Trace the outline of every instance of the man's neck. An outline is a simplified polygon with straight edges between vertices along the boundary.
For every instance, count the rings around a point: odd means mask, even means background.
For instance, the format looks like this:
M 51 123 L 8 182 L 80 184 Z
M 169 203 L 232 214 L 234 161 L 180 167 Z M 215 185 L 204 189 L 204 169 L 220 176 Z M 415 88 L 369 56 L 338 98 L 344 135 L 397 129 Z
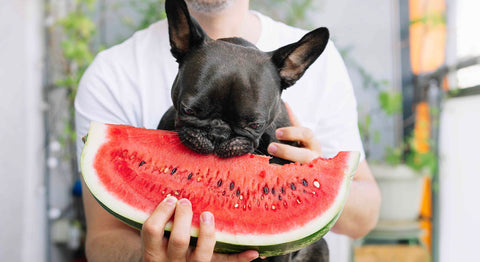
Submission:
M 261 26 L 259 18 L 254 14 L 249 11 L 248 1 L 235 1 L 232 5 L 220 11 L 212 12 L 199 12 L 189 7 L 190 14 L 197 20 L 208 35 L 213 39 L 232 37 L 241 37 L 253 43 L 257 43 L 260 36 Z

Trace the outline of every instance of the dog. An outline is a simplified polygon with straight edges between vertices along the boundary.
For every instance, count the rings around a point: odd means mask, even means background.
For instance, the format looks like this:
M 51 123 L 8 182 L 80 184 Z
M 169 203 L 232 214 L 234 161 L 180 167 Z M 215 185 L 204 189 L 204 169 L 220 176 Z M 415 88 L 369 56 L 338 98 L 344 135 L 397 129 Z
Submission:
M 267 148 L 271 142 L 278 142 L 275 136 L 275 129 L 290 125 L 287 110 L 281 98 L 282 91 L 294 84 L 325 49 L 329 38 L 328 28 L 319 28 L 308 33 L 296 43 L 289 44 L 271 52 L 262 52 L 254 45 L 246 40 L 236 37 L 213 40 L 204 31 L 199 24 L 190 14 L 184 1 L 173 1 L 167 0 L 165 4 L 168 23 L 171 52 L 179 65 L 179 70 L 171 90 L 172 106 L 163 116 L 158 125 L 158 129 L 178 131 L 181 142 L 194 151 L 203 154 L 214 154 L 222 158 L 238 156 L 250 153 L 268 155 Z M 289 161 L 273 157 L 270 162 L 283 164 Z
M 199 24 L 190 14 L 184 0 L 166 0 L 165 5 L 168 23 L 171 52 L 180 66 L 172 87 L 171 94 L 173 105 L 163 116 L 158 125 L 158 129 L 177 131 L 181 142 L 193 151 L 203 154 L 214 154 L 223 158 L 238 156 L 250 153 L 268 155 L 267 148 L 271 142 L 278 142 L 274 133 L 277 128 L 291 125 L 286 107 L 281 98 L 282 91 L 291 86 L 303 75 L 308 68 L 323 52 L 328 42 L 329 32 L 327 28 L 319 28 L 308 33 L 297 42 L 282 47 L 272 52 L 262 52 L 253 44 L 244 39 L 236 37 L 213 40 L 204 31 Z M 328 249 L 325 240 L 321 239 L 310 246 L 299 251 L 279 257 L 268 258 L 268 261 L 328 261 Z M 284 164 L 290 162 L 273 156 L 270 163 Z

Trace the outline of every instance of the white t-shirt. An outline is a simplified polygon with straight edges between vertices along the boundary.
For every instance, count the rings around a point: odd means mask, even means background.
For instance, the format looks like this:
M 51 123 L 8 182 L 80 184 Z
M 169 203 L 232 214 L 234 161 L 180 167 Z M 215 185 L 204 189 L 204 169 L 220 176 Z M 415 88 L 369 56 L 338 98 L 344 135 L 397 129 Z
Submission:
M 178 69 L 178 65 L 170 52 L 167 20 L 162 20 L 134 34 L 131 38 L 120 44 L 99 53 L 82 78 L 75 101 L 78 157 L 84 145 L 80 138 L 86 135 L 91 121 L 96 121 L 115 124 L 126 124 L 139 127 L 156 128 L 163 114 L 172 105 L 170 90 Z M 282 97 L 290 106 L 302 125 L 312 129 L 321 143 L 323 156 L 332 158 L 339 150 L 361 151 L 363 160 L 364 154 L 357 124 L 357 106 L 351 82 L 342 59 L 331 40 L 323 53 L 296 84 L 284 91 Z M 308 32 L 273 20 L 255 11 L 261 22 L 261 35 L 256 45 L 260 50 L 271 51 L 297 41 Z
M 96 121 L 117 124 L 127 124 L 139 127 L 156 128 L 163 114 L 172 105 L 170 90 L 178 69 L 178 65 L 170 52 L 167 22 L 163 20 L 152 25 L 148 28 L 138 32 L 124 42 L 99 53 L 82 78 L 75 101 L 78 157 L 83 146 L 81 138 L 86 135 L 90 121 Z M 338 151 L 347 150 L 361 151 L 363 160 L 363 149 L 357 125 L 357 106 L 351 82 L 342 59 L 333 43 L 330 40 L 325 50 L 298 82 L 283 92 L 282 97 L 290 106 L 302 125 L 312 129 L 321 143 L 323 153 L 325 157 L 334 157 Z M 256 45 L 260 50 L 271 51 L 283 46 L 297 41 L 307 32 L 273 20 L 257 12 L 260 19 L 262 28 L 260 37 Z

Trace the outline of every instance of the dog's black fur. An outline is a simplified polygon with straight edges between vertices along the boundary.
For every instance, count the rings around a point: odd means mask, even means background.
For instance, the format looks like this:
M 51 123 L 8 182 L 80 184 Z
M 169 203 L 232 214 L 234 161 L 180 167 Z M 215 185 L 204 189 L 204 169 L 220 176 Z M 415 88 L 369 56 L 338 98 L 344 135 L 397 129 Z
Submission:
M 290 122 L 285 106 L 281 98 L 282 91 L 295 83 L 324 50 L 330 34 L 326 28 L 319 28 L 307 34 L 299 41 L 270 52 L 262 52 L 249 42 L 241 38 L 226 38 L 214 40 L 207 35 L 195 19 L 191 17 L 184 0 L 166 1 L 166 10 L 168 21 L 171 52 L 179 64 L 179 70 L 171 91 L 173 106 L 164 114 L 157 128 L 177 131 L 183 143 L 194 151 L 204 154 L 212 153 L 224 158 L 253 153 L 268 155 L 267 148 L 270 143 L 276 141 L 275 130 L 280 127 L 289 126 Z M 284 164 L 286 161 L 273 157 L 271 162 Z

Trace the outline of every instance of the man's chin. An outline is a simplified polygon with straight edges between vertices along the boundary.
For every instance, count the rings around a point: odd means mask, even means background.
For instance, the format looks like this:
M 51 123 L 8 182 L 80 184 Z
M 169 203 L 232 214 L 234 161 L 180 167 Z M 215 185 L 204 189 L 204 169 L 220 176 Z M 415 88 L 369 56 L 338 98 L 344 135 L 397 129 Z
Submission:
M 188 7 L 198 12 L 211 13 L 221 11 L 229 7 L 235 0 L 186 0 L 187 4 L 188 2 Z

